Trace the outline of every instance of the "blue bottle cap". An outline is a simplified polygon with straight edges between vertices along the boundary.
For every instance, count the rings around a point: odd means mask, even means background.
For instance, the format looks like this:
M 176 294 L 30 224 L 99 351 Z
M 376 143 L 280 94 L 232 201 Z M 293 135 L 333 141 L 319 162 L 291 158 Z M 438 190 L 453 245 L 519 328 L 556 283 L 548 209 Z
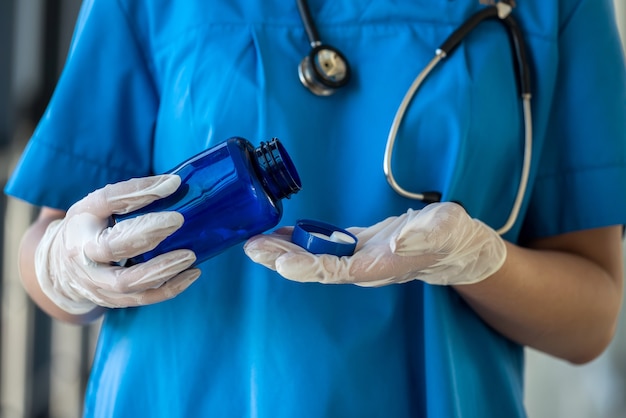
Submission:
M 319 221 L 304 219 L 296 221 L 292 235 L 292 242 L 314 254 L 329 254 L 337 256 L 348 256 L 353 254 L 358 240 L 355 235 L 341 228 Z

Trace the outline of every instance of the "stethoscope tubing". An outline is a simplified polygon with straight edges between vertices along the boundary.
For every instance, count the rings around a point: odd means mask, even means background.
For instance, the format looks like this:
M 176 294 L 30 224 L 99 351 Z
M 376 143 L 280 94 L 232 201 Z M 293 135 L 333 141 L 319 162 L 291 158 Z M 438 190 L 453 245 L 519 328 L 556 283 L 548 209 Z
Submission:
M 296 1 L 299 13 L 309 41 L 311 47 L 314 48 L 321 44 L 320 36 L 311 14 L 308 4 L 307 0 L 298 0 Z
M 428 203 L 438 202 L 442 200 L 441 192 L 429 191 L 419 193 L 408 191 L 398 184 L 393 174 L 392 167 L 393 151 L 399 128 L 414 96 L 427 77 L 440 62 L 454 51 L 467 35 L 483 21 L 493 19 L 499 21 L 506 27 L 511 46 L 519 92 L 522 99 L 524 126 L 524 154 L 518 189 L 511 211 L 504 225 L 496 231 L 501 235 L 507 233 L 514 225 L 518 217 L 526 193 L 532 158 L 532 121 L 530 75 L 528 60 L 521 29 L 511 14 L 513 7 L 508 0 L 500 0 L 493 5 L 484 8 L 472 15 L 443 42 L 435 51 L 435 55 L 413 81 L 398 107 L 388 134 L 383 161 L 383 169 L 385 177 L 393 190 L 403 197 L 419 200 Z M 346 84 L 349 68 L 347 61 L 339 51 L 331 47 L 325 47 L 341 57 L 346 67 L 346 77 L 339 82 L 324 79 L 324 74 L 320 74 L 315 66 L 310 66 L 311 56 L 305 57 L 298 69 L 301 82 L 316 95 L 330 95 L 336 88 Z M 306 0 L 296 0 L 297 6 L 313 53 L 323 46 L 318 31 Z
M 526 191 L 529 177 L 532 158 L 532 120 L 530 74 L 526 51 L 521 31 L 518 24 L 510 14 L 512 6 L 504 2 L 499 2 L 492 6 L 488 7 L 474 14 L 460 27 L 452 33 L 436 51 L 435 55 L 422 71 L 415 78 L 407 91 L 398 107 L 389 131 L 383 159 L 383 170 L 386 178 L 393 190 L 403 197 L 419 200 L 428 203 L 440 201 L 441 195 L 437 192 L 429 192 L 417 193 L 409 191 L 400 186 L 393 175 L 392 166 L 393 151 L 398 131 L 410 103 L 421 85 L 434 68 L 456 48 L 465 37 L 482 21 L 495 18 L 504 24 L 508 30 L 515 63 L 518 86 L 522 101 L 524 124 L 524 151 L 522 167 L 517 193 L 510 213 L 504 225 L 496 230 L 498 234 L 503 235 L 512 229 L 519 215 Z

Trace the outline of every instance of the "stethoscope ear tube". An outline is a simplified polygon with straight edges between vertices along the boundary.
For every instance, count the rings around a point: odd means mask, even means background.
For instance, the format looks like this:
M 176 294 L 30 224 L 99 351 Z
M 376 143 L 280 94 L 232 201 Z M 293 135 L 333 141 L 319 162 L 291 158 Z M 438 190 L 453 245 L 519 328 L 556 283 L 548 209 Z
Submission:
M 509 30 L 509 37 L 514 58 L 516 65 L 520 94 L 523 97 L 531 95 L 531 90 L 530 71 L 528 58 L 525 44 L 522 40 L 523 38 L 521 30 L 516 20 L 511 15 L 502 20 Z
M 469 33 L 483 21 L 489 19 L 498 19 L 507 27 L 515 62 L 520 92 L 522 96 L 531 93 L 530 86 L 530 80 L 527 54 L 521 30 L 517 22 L 510 14 L 512 8 L 508 3 L 500 2 L 495 5 L 481 10 L 473 15 L 447 38 L 438 49 L 444 57 L 452 53 L 453 51 Z
M 458 28 L 440 45 L 439 50 L 443 52 L 445 56 L 449 55 L 473 29 L 486 19 L 498 17 L 498 9 L 494 6 L 490 6 L 477 12 L 469 18 Z

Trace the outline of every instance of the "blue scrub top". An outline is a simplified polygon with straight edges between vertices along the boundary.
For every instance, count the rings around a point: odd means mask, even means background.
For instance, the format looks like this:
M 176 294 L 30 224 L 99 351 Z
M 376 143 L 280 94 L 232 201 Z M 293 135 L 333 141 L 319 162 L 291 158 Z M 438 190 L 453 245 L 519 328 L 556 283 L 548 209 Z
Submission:
M 398 196 L 389 187 L 381 170 L 385 143 L 394 112 L 410 84 L 448 34 L 482 6 L 478 0 L 381 1 L 369 0 L 309 1 L 323 41 L 340 49 L 354 67 L 351 83 L 331 97 L 316 97 L 300 85 L 296 67 L 310 49 L 295 3 L 281 0 L 181 1 L 126 1 L 94 0 L 84 2 L 66 66 L 52 100 L 5 191 L 35 204 L 65 209 L 92 190 L 123 179 L 163 172 L 189 157 L 231 136 L 242 136 L 256 143 L 276 136 L 284 143 L 302 178 L 303 190 L 286 202 L 283 224 L 310 217 L 344 226 L 367 226 L 422 204 Z M 362 417 L 523 417 L 523 348 L 484 324 L 453 289 L 414 282 L 380 288 L 293 283 L 250 261 L 238 246 L 203 264 L 203 276 L 178 298 L 148 307 L 110 310 L 104 320 L 86 397 L 85 416 Z M 506 238 L 513 242 L 626 222 L 626 92 L 625 69 L 610 0 L 526 0 L 513 11 L 523 29 L 532 62 L 534 138 L 531 176 L 520 218 Z M 440 190 L 445 200 L 459 200 L 471 214 L 498 229 L 507 219 L 518 186 L 524 142 L 521 108 L 507 34 L 496 21 L 482 23 L 429 78 L 413 101 L 398 136 L 393 167 L 398 182 L 413 191 Z

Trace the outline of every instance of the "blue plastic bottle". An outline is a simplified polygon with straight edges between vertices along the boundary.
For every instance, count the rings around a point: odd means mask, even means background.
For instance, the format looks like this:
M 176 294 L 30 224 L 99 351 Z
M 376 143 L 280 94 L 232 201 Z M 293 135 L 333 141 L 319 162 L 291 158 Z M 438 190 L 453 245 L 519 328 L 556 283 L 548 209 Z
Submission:
M 128 260 L 126 265 L 137 264 L 174 249 L 191 249 L 196 253 L 197 264 L 214 256 L 232 246 L 242 242 L 277 225 L 282 216 L 282 199 L 287 198 L 301 189 L 300 179 L 293 163 L 280 141 L 275 138 L 268 142 L 263 142 L 256 148 L 246 139 L 233 137 L 195 156 L 168 172 L 179 175 L 182 181 L 181 185 L 175 193 L 127 215 L 115 215 L 115 222 L 149 212 L 176 210 L 184 216 L 184 223 L 182 227 L 163 241 L 153 250 Z

